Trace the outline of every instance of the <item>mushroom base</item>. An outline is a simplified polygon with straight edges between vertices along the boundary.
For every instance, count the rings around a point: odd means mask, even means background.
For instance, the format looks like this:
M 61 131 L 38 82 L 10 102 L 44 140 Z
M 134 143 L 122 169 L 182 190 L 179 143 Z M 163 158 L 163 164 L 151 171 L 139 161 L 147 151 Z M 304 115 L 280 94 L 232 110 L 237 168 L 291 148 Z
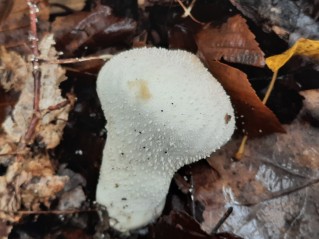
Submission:
M 101 167 L 102 175 L 101 173 L 97 187 L 96 197 L 96 201 L 107 208 L 110 220 L 110 225 L 115 229 L 119 231 L 124 232 L 142 227 L 159 217 L 164 207 L 169 186 L 174 172 L 170 176 L 165 173 L 164 177 L 159 170 L 155 169 L 151 171 L 148 167 L 147 172 L 143 173 L 141 164 L 130 164 L 125 155 L 113 152 L 117 145 L 116 140 L 109 138 L 104 150 L 103 161 Z

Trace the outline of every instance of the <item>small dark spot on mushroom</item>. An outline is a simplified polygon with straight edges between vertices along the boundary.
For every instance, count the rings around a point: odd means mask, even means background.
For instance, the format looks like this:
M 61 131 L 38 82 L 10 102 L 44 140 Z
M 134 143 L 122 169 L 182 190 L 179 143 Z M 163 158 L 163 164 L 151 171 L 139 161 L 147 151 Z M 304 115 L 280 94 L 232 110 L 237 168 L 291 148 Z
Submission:
M 163 152 L 166 154 L 169 152 L 165 151 Z
M 144 149 L 147 147 L 143 146 L 143 150 Z
M 230 115 L 226 113 L 225 118 L 224 116 L 225 124 L 228 124 L 231 119 L 231 115 Z
M 163 112 L 163 110 L 160 111 Z
M 174 105 L 173 101 L 172 103 L 171 101 L 171 105 Z
M 124 154 L 125 153 L 121 152 L 121 155 L 124 156 Z
M 117 183 L 115 183 L 115 188 L 118 188 L 119 186 L 119 184 Z
M 139 134 L 142 134 L 141 130 L 140 132 L 139 130 Z
M 150 160 L 149 156 L 147 159 L 148 160 Z
M 124 197 L 120 199 L 123 201 L 126 201 L 128 199 Z

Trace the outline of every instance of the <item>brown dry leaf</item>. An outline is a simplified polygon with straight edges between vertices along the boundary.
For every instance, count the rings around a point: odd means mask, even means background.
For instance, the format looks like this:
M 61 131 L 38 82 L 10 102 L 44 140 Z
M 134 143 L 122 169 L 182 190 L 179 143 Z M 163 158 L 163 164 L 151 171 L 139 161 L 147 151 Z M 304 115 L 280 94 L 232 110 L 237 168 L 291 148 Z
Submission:
M 28 45 L 28 40 L 30 25 L 29 12 L 29 8 L 26 0 L 16 0 L 10 1 L 14 4 L 8 11 L 10 10 L 10 14 L 5 18 L 0 26 L 0 45 L 4 45 L 8 49 L 17 51 L 24 54 L 30 53 L 32 51 Z M 49 26 L 47 22 L 49 18 L 49 11 L 48 6 L 45 1 L 38 1 L 37 5 L 39 9 L 38 18 L 38 22 L 39 30 L 38 28 L 39 37 L 41 38 L 43 32 L 47 31 Z
M 269 108 L 262 103 L 251 86 L 246 75 L 242 71 L 222 63 L 215 61 L 206 61 L 208 68 L 223 86 L 227 93 L 230 95 L 232 103 L 235 109 L 237 118 L 236 122 L 239 129 L 242 129 L 243 133 L 251 137 L 254 136 L 258 136 L 278 132 L 285 133 L 284 129 L 275 115 Z
M 78 11 L 82 10 L 85 6 L 86 1 L 84 0 L 48 0 L 48 1 L 50 5 L 50 14 L 59 14 L 67 12 L 66 8 L 67 9 L 75 12 Z
M 4 46 L 0 46 L 0 85 L 4 90 L 9 91 L 9 90 L 20 91 L 23 89 L 23 83 L 25 80 L 25 76 L 30 73 L 28 72 L 29 70 L 25 61 L 20 55 L 12 51 L 8 52 Z
M 40 137 L 48 149 L 53 148 L 58 145 L 62 136 L 63 130 L 67 120 L 69 111 L 71 107 L 69 105 L 53 111 L 48 109 L 50 106 L 54 106 L 66 100 L 62 98 L 59 84 L 67 78 L 64 76 L 65 71 L 58 65 L 43 62 L 40 67 L 42 72 L 41 77 L 41 95 L 40 100 L 41 120 L 37 128 L 37 136 Z M 18 85 L 22 90 L 18 101 L 14 108 L 11 116 L 6 119 L 2 126 L 12 141 L 17 143 L 23 137 L 29 126 L 33 111 L 33 105 L 29 103 L 33 101 L 33 84 L 32 65 L 13 53 L 6 53 L 10 55 L 13 54 L 11 65 L 8 63 L 2 67 L 10 67 L 4 70 L 9 71 L 11 66 L 19 64 L 20 68 L 5 82 L 6 85 L 11 86 L 16 90 Z M 54 45 L 53 35 L 47 35 L 40 43 L 39 48 L 41 52 L 40 58 L 50 60 L 56 59 L 56 52 L 52 45 Z M 22 78 L 24 82 L 20 82 Z
M 40 119 L 35 131 L 35 135 L 42 148 L 41 153 L 35 152 L 30 152 L 30 147 L 21 147 L 20 141 L 24 136 L 29 126 L 33 111 L 33 106 L 32 104 L 34 95 L 33 88 L 34 79 L 32 73 L 32 63 L 26 61 L 16 53 L 10 52 L 2 48 L 0 54 L 6 58 L 1 60 L 0 65 L 2 79 L 0 83 L 8 90 L 20 91 L 20 95 L 11 114 L 6 119 L 2 125 L 3 132 L 0 136 L 0 163 L 4 170 L 0 178 L 0 219 L 11 222 L 16 222 L 21 218 L 22 214 L 17 213 L 22 209 L 35 211 L 40 210 L 44 207 L 49 208 L 52 201 L 63 188 L 68 180 L 68 176 L 60 176 L 55 174 L 55 169 L 50 160 L 49 156 L 44 150 L 53 148 L 60 142 L 64 127 L 68 118 L 68 113 L 71 108 L 70 104 L 55 110 L 49 110 L 49 106 L 53 106 L 65 101 L 61 96 L 61 91 L 59 87 L 60 82 L 66 79 L 65 72 L 59 65 L 47 63 L 57 58 L 57 53 L 53 46 L 54 42 L 52 35 L 46 35 L 40 43 L 39 48 L 41 53 L 40 57 L 45 60 L 40 65 L 41 72 Z
M 316 238 L 319 232 L 318 224 L 319 218 L 318 204 L 319 180 L 319 140 L 319 130 L 303 120 L 303 114 L 290 125 L 286 125 L 287 134 L 275 134 L 253 140 L 246 146 L 245 155 L 245 160 L 235 162 L 231 159 L 239 144 L 240 140 L 233 140 L 208 159 L 211 168 L 200 164 L 192 170 L 194 195 L 195 200 L 199 201 L 204 207 L 202 228 L 209 233 L 219 219 L 230 205 L 234 208 L 233 212 L 220 229 L 230 231 L 246 239 L 267 238 L 279 239 L 284 238 Z
M 255 41 L 255 37 L 246 24 L 246 20 L 239 15 L 235 15 L 220 27 L 209 26 L 205 28 L 196 35 L 197 46 L 199 50 L 199 54 L 205 57 L 209 61 L 215 60 L 219 60 L 223 59 L 229 62 L 239 63 L 261 67 L 263 67 L 265 63 L 264 60 L 264 54 L 259 47 L 257 42 Z
M 2 176 L 0 176 L 1 187 L 0 188 L 0 219 L 14 222 L 19 218 L 13 215 L 22 208 L 29 210 L 41 210 L 42 205 L 49 207 L 51 202 L 55 197 L 57 193 L 63 189 L 64 185 L 67 181 L 68 177 L 54 175 L 54 168 L 49 159 L 48 155 L 39 156 L 35 157 L 30 154 L 26 153 L 23 159 L 17 160 L 15 156 L 1 157 L 1 164 L 7 166 L 6 173 Z
M 81 49 L 87 49 L 86 51 L 92 52 L 94 50 L 99 49 L 116 44 L 125 43 L 135 32 L 137 24 L 133 19 L 116 17 L 112 13 L 112 9 L 106 6 L 100 5 L 91 12 L 87 13 L 82 12 L 58 18 L 56 20 L 53 24 L 53 31 L 56 37 L 58 48 L 64 52 L 66 56 L 73 55 L 77 51 L 81 52 Z M 66 21 L 74 23 L 65 25 Z

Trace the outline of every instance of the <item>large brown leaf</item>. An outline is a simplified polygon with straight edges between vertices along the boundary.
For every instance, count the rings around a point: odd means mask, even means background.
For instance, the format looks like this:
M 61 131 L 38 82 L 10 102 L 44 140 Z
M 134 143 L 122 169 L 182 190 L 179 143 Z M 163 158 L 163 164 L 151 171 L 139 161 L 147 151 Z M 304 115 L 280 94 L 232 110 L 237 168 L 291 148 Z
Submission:
M 197 34 L 196 39 L 200 54 L 204 55 L 207 60 L 219 60 L 223 59 L 230 62 L 238 63 L 256 66 L 261 67 L 265 65 L 264 58 L 264 54 L 259 47 L 254 35 L 249 29 L 246 23 L 246 20 L 239 15 L 236 15 L 228 19 L 228 21 L 219 27 L 209 26 L 205 28 Z
M 216 77 L 230 96 L 236 112 L 237 120 L 237 127 L 243 131 L 246 134 L 250 136 L 258 136 L 278 132 L 285 133 L 284 129 L 275 115 L 269 108 L 262 103 L 251 86 L 245 73 L 237 69 L 222 63 L 215 61 L 206 61 L 207 65 L 212 74 Z

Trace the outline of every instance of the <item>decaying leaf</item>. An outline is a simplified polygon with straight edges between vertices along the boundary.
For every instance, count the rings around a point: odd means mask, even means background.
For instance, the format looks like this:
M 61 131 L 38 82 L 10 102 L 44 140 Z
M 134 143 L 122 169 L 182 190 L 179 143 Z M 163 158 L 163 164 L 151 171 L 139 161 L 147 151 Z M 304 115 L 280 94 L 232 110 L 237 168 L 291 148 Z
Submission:
M 289 49 L 281 54 L 269 57 L 266 59 L 266 63 L 269 68 L 274 72 L 278 71 L 282 66 L 286 64 L 291 57 L 295 55 L 301 55 L 312 58 L 318 60 L 319 60 L 319 41 L 301 38 Z
M 76 0 L 78 1 L 70 0 L 48 0 L 48 1 L 50 5 L 50 14 L 58 14 L 65 13 L 68 9 L 68 11 L 72 10 L 73 11 L 79 11 L 83 9 L 85 5 L 85 0 Z
M 264 62 L 264 54 L 259 47 L 257 42 L 255 41 L 255 37 L 246 24 L 246 20 L 239 15 L 235 15 L 234 17 L 229 18 L 227 22 L 220 27 L 209 26 L 205 28 L 197 34 L 196 39 L 199 51 L 199 54 L 204 56 L 207 61 L 219 60 L 223 59 L 229 62 L 239 63 L 244 64 L 262 67 L 265 63 Z
M 31 52 L 31 50 L 28 44 L 30 20 L 29 19 L 29 8 L 25 0 L 8 1 L 14 5 L 11 8 L 10 13 L 2 22 L 0 25 L 0 45 L 5 45 L 7 49 L 18 51 L 20 53 L 27 54 Z M 49 13 L 48 6 L 45 1 L 39 1 L 37 5 L 39 12 L 37 15 L 38 19 L 38 24 L 39 28 L 38 31 L 39 37 L 42 37 L 42 33 L 46 30 L 48 30 L 48 26 L 47 21 L 49 17 Z
M 49 155 L 46 153 L 46 149 L 53 148 L 60 142 L 62 133 L 68 117 L 68 113 L 71 108 L 70 104 L 64 105 L 53 110 L 49 108 L 66 100 L 62 98 L 59 86 L 60 82 L 66 79 L 64 70 L 56 64 L 51 64 L 47 61 L 56 59 L 56 52 L 53 47 L 54 43 L 52 35 L 48 35 L 39 43 L 39 48 L 41 52 L 41 57 L 45 61 L 40 65 L 41 73 L 41 85 L 39 122 L 35 128 L 35 137 L 42 147 L 41 153 L 32 151 L 30 148 L 21 146 L 21 142 L 30 125 L 30 120 L 33 113 L 33 96 L 34 98 L 33 86 L 32 63 L 26 61 L 16 53 L 10 52 L 2 48 L 0 54 L 3 56 L 0 67 L 1 71 L 1 84 L 4 89 L 20 92 L 19 100 L 14 106 L 12 113 L 6 119 L 2 125 L 3 131 L 0 135 L 0 164 L 4 171 L 0 176 L 0 219 L 12 222 L 16 222 L 23 215 L 18 213 L 21 209 L 34 211 L 40 210 L 44 207 L 49 208 L 52 201 L 63 188 L 69 177 L 56 175 L 54 166 L 51 162 Z
M 59 84 L 66 79 L 64 70 L 56 64 L 52 64 L 45 62 L 41 65 L 41 95 L 40 99 L 41 121 L 38 125 L 37 131 L 38 129 L 37 135 L 46 146 L 48 148 L 54 148 L 60 141 L 64 126 L 66 122 L 70 108 L 70 104 L 57 110 L 49 110 L 49 106 L 54 106 L 64 101 L 59 88 Z M 33 105 L 29 102 L 33 102 L 33 84 L 32 65 L 24 61 L 16 55 L 13 54 L 15 58 L 8 58 L 14 60 L 11 64 L 4 65 L 4 67 L 9 65 L 9 69 L 6 69 L 6 71 L 10 70 L 11 65 L 15 65 L 19 64 L 21 69 L 14 73 L 4 84 L 11 86 L 16 90 L 18 85 L 22 90 L 19 99 L 10 118 L 9 116 L 2 126 L 7 134 L 11 138 L 13 142 L 19 142 L 19 140 L 23 138 L 28 129 L 33 112 Z M 52 46 L 54 44 L 53 35 L 49 35 L 40 42 L 41 58 L 47 60 L 56 58 L 56 52 Z M 22 78 L 24 82 L 20 82 Z
M 11 156 L 1 156 L 1 164 L 7 166 L 6 173 L 2 176 L 0 176 L 1 187 L 0 188 L 0 218 L 3 220 L 14 222 L 19 219 L 19 214 L 15 214 L 22 208 L 29 210 L 41 210 L 41 206 L 49 207 L 51 202 L 59 191 L 61 191 L 68 179 L 69 178 L 54 175 L 54 169 L 49 159 L 48 155 L 38 156 L 34 158 L 32 155 L 27 153 L 19 160 L 15 159 L 19 157 Z
M 185 239 L 183 238 L 192 239 L 240 239 L 242 238 L 229 233 L 219 233 L 211 235 L 208 234 L 200 228 L 200 225 L 191 217 L 187 214 L 183 212 L 172 211 L 169 215 L 163 217 L 151 228 L 152 232 L 152 238 L 157 239 Z
M 262 103 L 251 86 L 247 78 L 246 74 L 237 69 L 222 63 L 215 61 L 207 61 L 208 68 L 211 72 L 219 81 L 230 96 L 237 115 L 237 120 L 236 120 L 238 128 L 242 129 L 243 133 L 252 136 L 258 136 L 268 134 L 275 132 L 285 132 L 279 121 L 272 111 Z
M 25 75 L 30 74 L 26 63 L 24 59 L 18 54 L 14 52 L 8 52 L 3 45 L 0 48 L 0 84 L 3 89 L 7 91 L 12 90 L 17 91 L 21 91 L 23 87 L 23 83 L 25 80 Z
M 122 18 L 114 16 L 110 7 L 100 5 L 93 12 L 81 12 L 63 17 L 57 18 L 53 25 L 53 32 L 55 32 L 57 43 L 57 47 L 64 52 L 65 55 L 72 55 L 77 51 L 85 48 L 87 52 L 92 52 L 93 49 L 99 49 L 115 44 L 123 43 L 130 38 L 135 31 L 137 24 L 132 18 Z M 75 24 L 72 24 L 65 25 L 65 23 L 70 21 Z M 66 34 L 59 33 L 61 31 Z
M 317 224 L 319 217 L 318 209 L 319 161 L 317 160 L 319 156 L 318 145 L 319 130 L 303 120 L 302 115 L 292 123 L 286 126 L 287 134 L 276 134 L 252 140 L 246 147 L 245 160 L 234 162 L 231 158 L 239 144 L 239 140 L 234 140 L 208 159 L 211 168 L 199 165 L 192 171 L 194 196 L 204 207 L 202 228 L 209 233 L 228 207 L 232 206 L 234 211 L 220 229 L 230 231 L 246 239 L 281 238 L 316 238 L 319 232 Z

